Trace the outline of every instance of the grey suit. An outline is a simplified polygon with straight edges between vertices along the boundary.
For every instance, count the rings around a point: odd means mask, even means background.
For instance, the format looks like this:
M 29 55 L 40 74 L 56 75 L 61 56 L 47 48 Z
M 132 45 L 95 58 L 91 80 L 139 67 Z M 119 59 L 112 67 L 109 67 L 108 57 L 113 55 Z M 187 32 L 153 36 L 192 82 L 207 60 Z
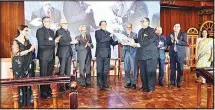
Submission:
M 91 48 L 93 48 L 92 39 L 91 41 L 91 36 L 87 34 L 86 35 L 86 39 L 84 39 L 82 35 L 76 36 L 78 37 L 74 38 L 78 40 L 78 44 L 75 45 L 75 48 L 77 52 L 77 59 L 80 75 L 81 85 L 83 85 L 90 84 L 91 78 L 91 63 L 92 57 Z M 90 43 L 90 46 L 85 47 L 85 46 L 87 42 Z M 85 74 L 86 72 L 86 76 L 85 78 Z
M 131 84 L 129 83 L 136 84 L 137 80 L 137 72 L 136 57 L 136 48 L 134 48 L 130 46 L 123 46 L 122 51 L 122 55 L 124 59 L 124 64 L 125 74 L 125 78 L 126 84 Z M 129 33 L 131 34 L 129 35 L 125 32 L 123 32 L 123 34 L 133 39 L 137 42 L 137 34 L 133 32 Z M 130 78 L 130 73 L 132 73 L 132 78 Z

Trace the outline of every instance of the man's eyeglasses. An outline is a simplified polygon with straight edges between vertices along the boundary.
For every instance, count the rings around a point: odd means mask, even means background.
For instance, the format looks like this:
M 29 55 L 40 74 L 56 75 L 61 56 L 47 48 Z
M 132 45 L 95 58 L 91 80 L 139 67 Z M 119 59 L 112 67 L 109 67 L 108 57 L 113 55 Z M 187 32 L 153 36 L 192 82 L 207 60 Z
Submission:
M 133 28 L 131 27 L 125 27 L 128 28 Z

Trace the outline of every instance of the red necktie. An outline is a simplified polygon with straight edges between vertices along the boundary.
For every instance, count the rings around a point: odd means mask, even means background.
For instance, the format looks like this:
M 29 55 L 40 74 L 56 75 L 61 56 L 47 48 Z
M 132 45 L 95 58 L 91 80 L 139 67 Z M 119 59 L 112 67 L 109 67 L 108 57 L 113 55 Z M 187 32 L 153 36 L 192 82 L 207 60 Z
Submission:
M 176 38 L 175 40 L 174 45 L 174 51 L 177 52 L 176 42 Z M 179 35 L 177 34 L 179 33 L 175 33 L 175 36 Z
M 176 42 L 175 44 L 174 42 L 174 51 L 177 52 Z

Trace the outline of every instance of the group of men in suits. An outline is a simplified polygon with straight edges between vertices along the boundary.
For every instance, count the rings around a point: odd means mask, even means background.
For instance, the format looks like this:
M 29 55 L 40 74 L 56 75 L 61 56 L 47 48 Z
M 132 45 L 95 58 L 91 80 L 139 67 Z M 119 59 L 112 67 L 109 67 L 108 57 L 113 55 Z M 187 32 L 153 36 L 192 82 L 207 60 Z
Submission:
M 127 24 L 126 28 L 126 32 L 123 33 L 130 38 L 132 38 L 134 43 L 132 45 L 128 46 L 123 46 L 122 51 L 122 56 L 124 59 L 125 79 L 126 85 L 125 83 L 125 88 L 136 88 L 137 74 L 137 64 L 139 64 L 140 68 L 140 74 L 142 83 L 142 87 L 140 89 L 141 91 L 145 91 L 149 93 L 151 93 L 155 90 L 156 80 L 156 73 L 157 63 L 159 66 L 159 73 L 158 82 L 160 86 L 164 86 L 164 80 L 163 82 L 164 74 L 164 66 L 166 57 L 165 52 L 167 48 L 167 46 L 170 46 L 169 54 L 170 56 L 170 66 L 171 70 L 170 77 L 170 82 L 169 87 L 173 87 L 177 83 L 177 87 L 180 88 L 182 84 L 183 70 L 184 59 L 186 55 L 185 50 L 185 46 L 187 46 L 187 40 L 186 33 L 180 31 L 180 24 L 176 23 L 173 28 L 174 32 L 170 33 L 170 34 L 167 38 L 163 35 L 162 34 L 162 28 L 159 26 L 154 29 L 149 26 L 150 20 L 146 17 L 145 16 L 141 22 L 141 24 L 142 28 L 139 30 L 138 35 L 130 30 L 132 30 L 132 24 Z M 176 69 L 178 73 L 177 76 L 177 82 L 176 80 Z M 132 73 L 132 77 L 130 79 L 130 73 Z
M 169 87 L 175 86 L 176 74 L 176 66 L 178 71 L 177 78 L 177 87 L 181 87 L 182 82 L 183 70 L 183 63 L 185 55 L 185 47 L 187 44 L 186 38 L 186 34 L 180 31 L 180 24 L 174 24 L 174 32 L 170 34 L 166 42 L 166 38 L 162 34 L 162 28 L 158 27 L 154 29 L 149 26 L 150 21 L 148 17 L 144 17 L 141 21 L 141 25 L 142 27 L 137 34 L 132 31 L 132 24 L 128 23 L 126 27 L 126 31 L 122 33 L 130 39 L 133 39 L 130 46 L 123 46 L 122 53 L 123 53 L 125 72 L 125 88 L 136 88 L 137 78 L 137 63 L 140 67 L 140 73 L 142 84 L 140 90 L 149 92 L 150 93 L 155 90 L 156 78 L 156 68 L 159 61 L 159 85 L 163 86 L 164 63 L 165 61 L 165 50 L 169 44 L 170 48 L 170 52 L 171 74 Z M 50 29 L 50 17 L 44 17 L 42 20 L 44 26 L 37 30 L 36 35 L 38 42 L 38 57 L 40 64 L 40 76 L 51 76 L 53 72 L 54 65 L 55 51 L 55 47 L 58 43 L 57 57 L 58 55 L 60 62 L 60 75 L 69 75 L 71 71 L 71 60 L 73 55 L 71 45 L 74 45 L 78 55 L 77 60 L 78 65 L 80 74 L 80 79 L 82 87 L 84 88 L 87 86 L 91 87 L 91 63 L 92 57 L 91 48 L 93 48 L 92 40 L 90 35 L 86 33 L 86 25 L 79 26 L 80 35 L 75 38 L 75 41 L 72 41 L 68 27 L 67 29 L 68 24 L 66 20 L 62 19 L 60 23 L 62 27 L 56 31 L 56 35 L 54 35 L 54 31 Z M 107 76 L 109 71 L 111 52 L 110 46 L 113 46 L 126 41 L 119 42 L 114 39 L 117 37 L 106 30 L 107 26 L 107 21 L 100 21 L 99 25 L 100 29 L 95 31 L 96 45 L 96 56 L 98 84 L 101 91 L 110 87 L 107 81 Z M 49 85 L 44 85 L 46 86 L 41 86 L 41 96 L 46 98 L 51 96 L 51 90 Z M 132 73 L 132 77 L 130 77 L 130 73 Z
M 93 48 L 92 40 L 90 35 L 86 33 L 86 26 L 84 25 L 80 26 L 79 30 L 81 34 L 79 36 L 75 37 L 75 40 L 72 40 L 72 38 L 68 29 L 68 22 L 64 19 L 60 19 L 60 24 L 61 28 L 57 30 L 55 35 L 54 36 L 54 31 L 50 29 L 51 22 L 51 18 L 49 17 L 43 17 L 42 19 L 43 27 L 39 28 L 36 33 L 36 37 L 38 41 L 38 56 L 40 68 L 40 76 L 52 76 L 53 74 L 54 64 L 55 58 L 55 48 L 58 44 L 57 54 L 56 55 L 59 59 L 60 65 L 59 71 L 60 75 L 70 75 L 71 71 L 71 64 L 73 53 L 72 49 L 72 45 L 74 45 L 78 55 L 77 60 L 78 65 L 80 74 L 80 80 L 82 87 L 91 86 L 90 82 L 91 80 L 91 58 L 92 60 L 91 48 Z M 44 98 L 48 98 L 51 96 L 51 92 L 50 85 L 41 85 L 41 97 Z M 64 89 L 62 85 L 60 87 L 60 91 L 64 91 Z M 66 88 L 69 88 L 69 84 L 66 84 Z M 86 73 L 86 78 L 85 76 Z

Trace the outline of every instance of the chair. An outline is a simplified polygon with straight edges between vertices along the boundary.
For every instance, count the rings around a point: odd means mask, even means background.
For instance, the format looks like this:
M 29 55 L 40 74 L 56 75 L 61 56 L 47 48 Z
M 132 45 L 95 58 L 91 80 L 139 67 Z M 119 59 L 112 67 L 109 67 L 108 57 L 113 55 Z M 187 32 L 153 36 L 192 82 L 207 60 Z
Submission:
M 114 65 L 109 64 L 111 65 L 110 66 L 108 76 L 109 77 L 108 79 L 110 82 L 110 71 L 113 70 L 114 70 L 114 80 L 116 80 L 116 76 L 117 66 L 117 60 L 119 63 L 120 59 L 118 58 L 112 58 L 109 60 L 114 61 Z
M 123 46 L 120 44 L 118 44 L 118 53 L 119 57 L 118 68 L 118 79 L 121 80 L 122 78 L 122 69 L 124 65 L 124 60 L 122 56 L 122 50 Z
M 114 81 L 115 79 L 117 68 L 117 61 L 119 61 L 119 58 L 111 58 L 110 61 L 114 61 L 114 65 L 109 64 L 111 65 L 110 66 L 108 74 L 108 79 L 110 82 L 110 71 L 113 70 L 114 70 Z M 95 71 L 96 71 L 95 68 L 96 58 L 92 58 L 92 67 L 91 65 L 92 70 L 90 71 L 92 71 L 93 81 L 94 83 Z
M 91 61 L 92 65 L 91 67 L 92 75 L 93 77 L 92 82 L 94 82 L 95 72 L 96 71 L 95 66 L 96 58 L 95 57 L 91 59 L 93 60 Z
M 190 45 L 189 45 L 185 47 L 186 53 L 186 55 L 184 63 L 184 70 L 183 74 L 185 77 L 186 81 L 186 85 L 190 84 L 189 83 L 189 76 L 191 67 L 190 62 L 192 62 L 193 59 L 191 59 L 190 54 L 190 49 L 191 49 Z

